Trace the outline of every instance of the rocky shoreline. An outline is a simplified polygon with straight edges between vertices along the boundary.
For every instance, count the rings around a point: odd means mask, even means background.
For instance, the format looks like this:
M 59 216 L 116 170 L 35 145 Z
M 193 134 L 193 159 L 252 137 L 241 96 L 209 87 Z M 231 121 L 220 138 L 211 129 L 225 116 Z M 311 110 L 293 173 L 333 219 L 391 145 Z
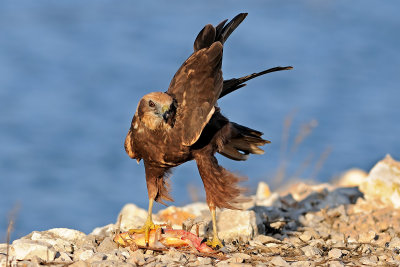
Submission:
M 5 267 L 8 259 L 8 266 L 36 266 L 40 265 L 55 266 L 235 266 L 400 266 L 400 192 L 400 164 L 388 156 L 383 160 L 378 162 L 368 175 L 355 171 L 349 172 L 334 184 L 311 185 L 300 183 L 293 185 L 284 192 L 271 194 L 266 184 L 262 183 L 258 186 L 257 194 L 242 204 L 243 211 L 231 210 L 222 210 L 218 212 L 218 226 L 220 238 L 224 240 L 225 246 L 218 254 L 207 256 L 192 252 L 187 252 L 172 248 L 160 251 L 140 249 L 133 251 L 129 248 L 118 247 L 113 241 L 116 232 L 123 231 L 141 226 L 146 218 L 148 212 L 129 203 L 121 210 L 119 218 L 115 223 L 94 229 L 89 235 L 72 229 L 59 228 L 41 232 L 35 231 L 11 243 L 7 255 L 7 244 L 0 244 L 0 265 Z M 193 230 L 198 226 L 200 236 L 209 236 L 211 232 L 210 218 L 207 205 L 203 203 L 195 203 L 182 207 L 169 207 L 154 215 L 155 223 L 169 222 L 175 230 L 183 227 Z

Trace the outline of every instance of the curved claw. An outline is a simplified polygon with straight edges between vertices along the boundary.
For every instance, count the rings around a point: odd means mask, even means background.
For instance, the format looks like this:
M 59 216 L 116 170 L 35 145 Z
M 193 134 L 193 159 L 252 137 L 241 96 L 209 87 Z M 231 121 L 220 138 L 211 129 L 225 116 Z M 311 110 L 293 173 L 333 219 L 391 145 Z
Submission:
M 222 243 L 219 238 L 214 236 L 212 240 L 207 241 L 206 244 L 216 250 L 221 248 L 224 247 Z
M 159 225 L 154 224 L 152 220 L 147 220 L 143 226 L 144 227 L 142 227 L 138 229 L 131 229 L 128 231 L 130 235 L 142 233 L 146 234 L 145 235 L 145 243 L 148 248 L 149 245 L 150 230 L 156 230 L 162 227 Z

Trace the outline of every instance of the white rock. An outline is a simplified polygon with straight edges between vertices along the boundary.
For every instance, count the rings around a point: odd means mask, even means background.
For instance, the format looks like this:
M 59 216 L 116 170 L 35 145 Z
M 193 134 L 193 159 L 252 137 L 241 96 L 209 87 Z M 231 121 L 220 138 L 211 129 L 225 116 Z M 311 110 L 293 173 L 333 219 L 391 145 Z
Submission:
M 328 254 L 329 259 L 330 258 L 337 259 L 341 257 L 342 255 L 342 251 L 340 249 L 334 248 L 330 250 Z
M 31 240 L 44 242 L 54 248 L 54 250 L 62 252 L 72 252 L 73 250 L 73 243 L 69 241 L 68 241 L 58 238 L 48 231 L 38 232 L 34 231 L 36 232 L 32 232 L 31 236 Z
M 354 168 L 347 171 L 343 174 L 341 176 L 337 182 L 336 181 L 336 185 L 341 186 L 347 187 L 358 186 L 362 184 L 366 178 L 368 174 L 363 170 L 356 168 Z
M 71 229 L 63 228 L 54 228 L 47 231 L 46 232 L 52 233 L 54 236 L 74 243 L 85 238 L 86 236 L 86 234 L 80 231 Z
M 242 263 L 246 260 L 250 259 L 251 257 L 248 255 L 244 253 L 233 253 L 229 259 L 228 258 L 227 262 L 234 263 Z
M 400 249 L 400 239 L 399 237 L 395 237 L 390 241 L 389 246 L 390 249 L 394 249 L 395 248 Z
M 263 182 L 260 182 L 258 185 L 256 193 L 256 199 L 259 200 L 265 199 L 270 197 L 271 196 L 271 192 L 269 187 L 267 183 Z
M 298 237 L 303 241 L 306 242 L 310 240 L 311 240 L 312 236 L 313 237 L 310 231 L 306 231 L 303 233 Z
M 219 237 L 224 240 L 229 242 L 229 241 L 237 239 L 245 241 L 249 240 L 260 233 L 264 233 L 265 229 L 261 219 L 254 211 L 230 210 L 223 210 L 217 214 L 217 225 Z M 212 229 L 209 229 L 209 235 L 212 231 Z
M 92 232 L 88 235 L 100 236 L 105 237 L 109 237 L 114 235 L 116 231 L 117 227 L 115 224 L 109 224 L 102 227 L 98 227 L 94 228 Z
M 203 202 L 194 202 L 196 203 L 192 203 L 183 207 L 182 208 L 183 211 L 187 212 L 196 216 L 201 216 L 205 214 L 205 213 L 208 214 L 209 212 L 209 208 L 207 204 Z
M 280 207 L 282 205 L 280 201 L 278 201 L 280 197 L 278 193 L 277 192 L 273 192 L 268 198 L 256 199 L 256 205 L 259 206 L 268 206 L 266 207 L 272 206 L 276 206 Z
M 280 256 L 276 256 L 272 258 L 270 262 L 271 263 L 276 266 L 290 266 L 288 262 L 287 262 Z
M 70 265 L 67 266 L 71 267 L 88 267 L 89 265 L 90 264 L 83 261 L 79 260 L 81 261 L 77 261 Z
M 280 244 L 283 242 L 270 236 L 264 235 L 260 234 L 262 235 L 257 235 L 254 239 L 254 241 L 257 241 L 263 244 L 267 244 L 271 243 Z
M 331 267 L 340 267 L 345 266 L 344 263 L 343 263 L 340 261 L 330 261 L 329 263 L 328 261 L 328 266 Z
M 314 256 L 318 256 L 322 255 L 322 251 L 319 248 L 310 246 L 308 245 L 309 246 L 302 247 L 301 250 L 303 251 L 306 256 L 310 257 Z
M 118 218 L 121 218 L 121 222 L 120 227 L 122 231 L 126 231 L 130 229 L 133 229 L 142 227 L 146 220 L 148 212 L 145 210 L 136 206 L 136 205 L 129 203 L 124 206 L 120 212 Z M 118 224 L 118 222 L 115 223 Z
M 24 239 L 18 239 L 20 240 L 15 240 L 12 244 L 10 251 L 10 255 L 15 257 L 18 260 L 22 260 L 31 259 L 35 257 L 35 256 L 46 262 L 53 261 L 57 252 L 48 244 L 44 242 Z
M 384 159 L 378 162 L 370 171 L 368 176 L 362 184 L 361 183 L 360 190 L 363 192 L 366 199 L 371 201 L 377 199 L 388 205 L 392 205 L 396 208 L 400 208 L 400 162 L 396 161 L 388 154 Z
M 315 266 L 317 265 L 313 262 L 309 261 L 295 261 L 297 262 L 292 262 L 290 266 L 295 267 L 310 267 Z
M 89 250 L 85 250 L 77 253 L 77 257 L 80 259 L 78 260 L 85 261 L 91 258 L 95 254 L 93 250 L 91 249 L 87 249 Z

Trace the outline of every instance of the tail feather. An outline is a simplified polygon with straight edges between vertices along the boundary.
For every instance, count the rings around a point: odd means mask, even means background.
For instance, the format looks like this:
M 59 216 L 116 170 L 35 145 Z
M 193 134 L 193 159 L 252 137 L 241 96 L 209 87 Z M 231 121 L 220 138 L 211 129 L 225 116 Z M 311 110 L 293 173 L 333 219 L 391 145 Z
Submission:
M 235 78 L 228 80 L 224 80 L 223 84 L 223 88 L 221 93 L 219 97 L 220 98 L 242 87 L 246 86 L 245 82 L 262 75 L 273 72 L 293 69 L 293 67 L 291 66 L 282 67 L 278 66 L 278 67 L 271 68 L 260 72 L 251 74 L 240 78 Z
M 264 154 L 264 150 L 259 147 L 271 142 L 260 137 L 263 133 L 253 129 L 231 122 L 231 126 L 234 133 L 231 140 L 228 143 L 227 142 L 219 153 L 224 156 L 231 159 L 240 161 L 247 160 L 249 154 Z

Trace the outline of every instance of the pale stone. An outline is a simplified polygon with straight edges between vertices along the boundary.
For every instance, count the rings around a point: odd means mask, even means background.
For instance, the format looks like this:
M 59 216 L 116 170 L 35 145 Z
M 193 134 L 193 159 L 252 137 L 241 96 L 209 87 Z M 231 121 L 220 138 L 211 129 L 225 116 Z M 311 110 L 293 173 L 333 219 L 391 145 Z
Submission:
M 363 257 L 359 259 L 360 262 L 365 265 L 370 266 L 376 266 L 377 260 L 376 256 L 372 256 L 370 257 Z
M 376 237 L 376 233 L 373 231 L 371 230 L 367 232 L 363 232 L 359 234 L 358 242 L 363 243 L 368 243 L 375 239 Z
M 106 260 L 110 260 L 106 254 L 101 252 L 96 252 L 98 253 L 91 254 L 93 255 L 86 260 L 84 260 L 90 263 L 100 261 Z
M 99 252 L 107 253 L 117 248 L 118 247 L 116 243 L 115 243 L 111 237 L 106 237 L 100 244 L 97 249 L 98 253 Z
M 96 261 L 91 263 L 90 266 L 93 267 L 109 267 L 113 266 L 124 267 L 131 267 L 135 266 L 135 265 L 128 263 L 124 262 L 120 262 L 112 260 L 105 260 L 103 261 Z
M 281 204 L 279 201 L 280 196 L 279 195 L 277 192 L 273 192 L 268 198 L 259 198 L 261 199 L 256 198 L 256 205 L 259 206 L 267 206 L 265 207 L 274 206 L 281 206 Z
M 183 208 L 172 206 L 168 207 L 168 208 L 161 210 L 157 213 L 157 217 L 160 223 L 166 223 L 172 226 L 172 228 L 180 228 L 185 221 L 188 220 L 193 219 L 197 216 L 196 215 L 183 209 Z
M 306 231 L 303 233 L 298 237 L 303 241 L 306 242 L 310 240 L 311 240 L 312 236 L 313 237 L 310 231 Z
M 309 257 L 316 256 L 320 256 L 322 255 L 322 251 L 318 248 L 314 247 L 307 245 L 309 246 L 302 247 L 301 249 L 305 255 Z
M 250 259 L 251 257 L 248 255 L 244 253 L 233 253 L 229 259 L 228 258 L 227 262 L 236 263 L 242 263 L 246 260 Z
M 15 257 L 18 260 L 22 260 L 31 259 L 37 257 L 46 262 L 53 261 L 57 252 L 48 244 L 44 242 L 24 239 L 18 239 L 20 240 L 15 240 L 12 244 L 10 251 L 10 255 Z
M 47 231 L 46 232 L 52 233 L 54 236 L 74 243 L 85 238 L 86 236 L 86 234 L 80 231 L 71 229 L 63 228 L 54 228 Z
M 142 227 L 146 220 L 148 212 L 145 210 L 136 206 L 136 205 L 129 203 L 124 206 L 120 212 L 118 218 L 121 218 L 120 227 L 121 231 L 127 231 L 130 229 L 136 229 Z
M 340 267 L 345 266 L 343 262 L 339 261 L 330 261 L 329 263 L 328 261 L 328 266 L 331 267 Z
M 38 232 L 34 231 L 36 232 L 32 232 L 31 236 L 31 240 L 38 241 L 40 241 L 48 244 L 53 247 L 56 251 L 66 252 L 70 252 L 69 253 L 73 251 L 73 243 L 69 241 L 61 239 L 55 236 L 55 235 L 48 231 Z
M 394 237 L 389 244 L 389 248 L 392 249 L 396 249 L 394 248 L 400 249 L 400 238 L 398 237 Z
M 72 267 L 89 267 L 89 263 L 87 263 L 83 261 L 79 260 L 81 261 L 74 262 L 73 264 L 67 266 Z
M 198 257 L 197 260 L 197 265 L 205 265 L 212 264 L 212 259 L 208 257 L 207 258 L 203 257 Z
M 104 237 L 108 236 L 109 237 L 114 236 L 115 233 L 117 229 L 117 226 L 114 224 L 109 224 L 102 227 L 97 227 L 93 229 L 93 230 L 89 235 L 99 236 Z
M 282 266 L 286 267 L 290 266 L 289 263 L 284 260 L 281 256 L 274 256 L 270 261 L 270 263 L 276 266 Z
M 146 262 L 145 259 L 144 254 L 142 250 L 138 250 L 131 252 L 131 255 L 129 259 L 128 258 L 128 262 L 135 264 L 142 265 Z
M 396 208 L 400 208 L 400 162 L 396 161 L 388 154 L 384 159 L 378 162 L 370 171 L 368 176 L 362 184 L 361 183 L 360 190 L 363 192 L 366 199 L 371 201 L 375 200 L 379 200 L 385 204 L 392 205 Z
M 85 261 L 91 258 L 95 254 L 93 250 L 91 249 L 86 249 L 88 250 L 79 251 L 76 253 L 78 258 L 79 258 L 79 260 Z
M 196 203 L 192 203 L 183 207 L 182 208 L 183 211 L 187 212 L 196 216 L 201 216 L 209 213 L 209 208 L 207 204 L 203 202 L 194 202 Z
M 336 185 L 340 186 L 349 187 L 358 186 L 362 184 L 366 178 L 368 174 L 363 170 L 356 168 L 354 168 L 347 171 L 343 174 L 341 176 L 337 182 L 336 181 Z
M 245 241 L 249 240 L 259 233 L 263 233 L 265 230 L 263 223 L 260 217 L 253 211 L 227 210 L 223 210 L 217 214 L 217 223 L 218 233 L 219 237 L 227 242 L 238 239 Z M 209 234 L 211 234 L 211 227 L 209 230 Z
M 331 258 L 335 259 L 339 258 L 343 255 L 341 250 L 336 248 L 332 249 L 331 249 L 328 254 L 328 257 Z
M 260 182 L 258 185 L 256 193 L 256 199 L 259 200 L 265 199 L 270 197 L 271 196 L 271 192 L 269 187 L 267 183 L 263 182 Z
M 283 242 L 270 236 L 264 235 L 257 235 L 254 239 L 254 241 L 257 241 L 261 243 L 262 244 L 266 244 L 271 243 L 280 244 Z
M 291 263 L 291 265 L 289 266 L 294 267 L 311 267 L 315 266 L 315 263 L 310 261 L 298 261 Z

